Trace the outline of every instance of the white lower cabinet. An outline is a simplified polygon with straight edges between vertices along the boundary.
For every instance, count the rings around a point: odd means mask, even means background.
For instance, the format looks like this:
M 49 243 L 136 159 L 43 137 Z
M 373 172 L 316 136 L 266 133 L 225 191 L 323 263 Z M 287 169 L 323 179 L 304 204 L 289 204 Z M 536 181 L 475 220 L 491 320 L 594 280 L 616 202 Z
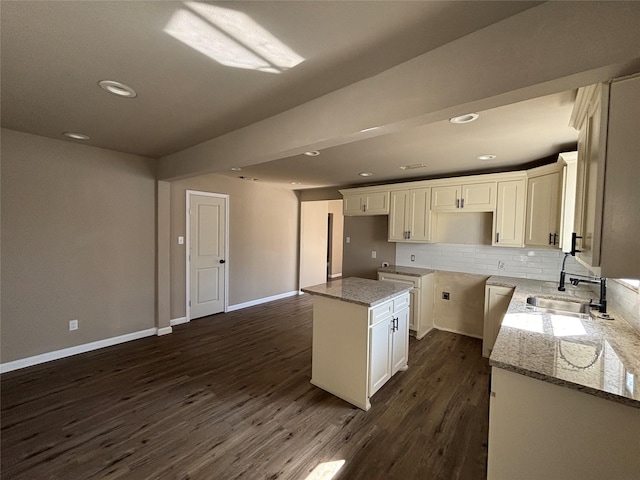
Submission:
M 370 397 L 375 393 L 397 372 L 408 368 L 409 326 L 409 315 L 410 297 L 408 291 L 374 307 L 368 307 L 344 301 L 318 296 L 314 296 L 312 362 L 312 384 L 364 410 L 371 408 Z
M 498 334 L 504 317 L 508 309 L 515 288 L 487 285 L 485 289 L 484 323 L 483 332 L 483 340 L 482 353 L 484 357 L 489 357 Z
M 407 368 L 408 354 L 408 308 L 405 308 L 379 321 L 369 328 L 370 347 L 369 364 L 369 395 L 371 396 L 375 393 L 396 373 Z
M 619 479 L 637 479 L 640 471 L 640 409 L 585 393 L 565 386 L 560 386 L 499 368 L 492 367 L 488 445 L 488 466 L 487 479 L 492 480 L 533 479 L 584 480 Z
M 433 327 L 433 297 L 434 293 L 433 274 L 428 274 L 421 276 L 416 276 L 394 273 L 378 272 L 378 280 L 383 281 L 387 281 L 414 286 L 410 292 L 410 303 L 408 327 L 410 331 L 414 332 L 417 339 L 423 338 Z

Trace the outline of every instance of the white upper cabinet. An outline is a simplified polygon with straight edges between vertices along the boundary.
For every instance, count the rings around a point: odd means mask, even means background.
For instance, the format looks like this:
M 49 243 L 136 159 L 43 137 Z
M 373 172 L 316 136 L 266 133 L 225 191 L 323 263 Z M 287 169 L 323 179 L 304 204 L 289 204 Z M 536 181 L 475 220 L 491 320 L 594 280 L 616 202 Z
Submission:
M 381 215 L 385 215 L 389 214 L 389 191 L 371 191 L 356 189 L 350 191 L 341 191 L 343 194 L 343 215 L 348 216 Z
M 530 246 L 560 248 L 560 239 L 561 235 L 560 226 L 560 202 L 562 191 L 562 174 L 560 170 L 542 175 L 532 177 L 528 179 L 527 196 L 527 215 L 525 235 L 525 245 Z
M 487 182 L 485 183 L 467 183 L 459 185 L 445 185 L 432 188 L 431 210 L 435 211 L 466 211 L 470 212 L 475 211 L 485 212 L 494 210 L 496 205 L 496 182 Z
M 402 242 L 417 242 L 426 243 L 431 241 L 431 210 L 430 206 L 431 196 L 431 188 L 420 188 L 415 189 L 392 191 L 390 197 L 389 224 L 389 241 Z
M 640 76 L 636 75 L 603 84 L 580 89 L 572 117 L 572 125 L 580 130 L 578 153 L 576 203 L 574 224 L 576 233 L 583 238 L 577 241 L 578 259 L 604 277 L 621 278 L 640 278 L 640 255 L 636 255 L 640 233 L 640 215 L 637 210 L 640 203 L 640 161 L 637 156 L 640 149 Z
M 526 180 L 524 178 L 508 181 L 499 181 L 497 184 L 497 203 L 494 218 L 493 238 L 492 245 L 501 246 L 518 247 L 522 247 L 524 243 L 524 230 L 526 191 Z

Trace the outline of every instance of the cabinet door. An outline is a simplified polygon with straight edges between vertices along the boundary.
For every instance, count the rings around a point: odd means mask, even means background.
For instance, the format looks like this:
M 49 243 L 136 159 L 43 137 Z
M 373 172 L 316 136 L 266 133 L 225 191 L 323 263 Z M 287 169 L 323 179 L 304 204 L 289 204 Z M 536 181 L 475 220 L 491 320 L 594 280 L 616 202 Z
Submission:
M 527 199 L 527 215 L 525 244 L 529 246 L 548 246 L 559 248 L 559 204 L 561 182 L 559 172 L 531 178 L 528 180 Z
M 431 210 L 436 211 L 448 211 L 457 210 L 459 207 L 459 200 L 461 197 L 461 188 L 459 185 L 449 186 L 432 187 Z
M 409 198 L 409 211 L 408 220 L 409 240 L 417 242 L 431 242 L 431 188 L 424 188 L 422 189 L 414 189 L 410 191 Z
M 524 243 L 524 230 L 525 208 L 526 198 L 525 193 L 526 183 L 524 179 L 497 183 L 497 201 L 496 210 L 494 218 L 494 232 L 493 245 L 521 247 Z
M 365 195 L 363 199 L 364 212 L 367 215 L 389 214 L 389 192 L 378 192 L 376 193 L 369 193 Z
M 357 194 L 351 195 L 343 195 L 343 214 L 346 216 L 363 215 L 363 206 L 362 202 L 363 198 L 362 196 Z
M 408 190 L 404 190 L 402 191 L 393 191 L 390 195 L 390 202 L 388 232 L 388 237 L 389 241 L 403 241 L 407 239 L 409 210 L 409 203 L 410 195 Z
M 409 309 L 406 308 L 394 314 L 394 318 L 396 318 L 396 329 L 392 333 L 392 366 L 391 375 L 395 374 L 398 371 L 406 368 L 408 361 L 409 317 Z
M 489 357 L 499 331 L 502 321 L 507 310 L 513 294 L 513 288 L 495 286 L 485 286 L 485 309 L 483 335 L 483 342 L 482 353 L 484 357 Z
M 496 202 L 496 182 L 490 182 L 484 183 L 462 185 L 462 197 L 461 209 L 468 211 L 491 211 L 495 210 Z
M 370 327 L 369 328 L 370 343 L 369 360 L 369 398 L 386 383 L 391 377 L 391 331 L 392 318 L 387 318 Z

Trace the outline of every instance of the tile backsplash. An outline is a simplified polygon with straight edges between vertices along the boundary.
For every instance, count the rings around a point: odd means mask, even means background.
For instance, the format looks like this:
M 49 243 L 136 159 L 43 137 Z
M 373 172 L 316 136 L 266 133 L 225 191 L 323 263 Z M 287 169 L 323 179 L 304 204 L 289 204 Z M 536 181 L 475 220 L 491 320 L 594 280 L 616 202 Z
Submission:
M 497 275 L 558 282 L 564 256 L 564 252 L 546 249 L 509 248 L 480 245 L 445 244 L 418 244 L 396 243 L 396 265 L 427 268 L 483 275 Z M 640 332 L 640 288 L 627 285 L 611 279 L 607 285 L 607 295 L 610 303 L 639 334 Z M 568 256 L 565 269 L 571 273 L 586 275 L 591 274 L 586 268 L 576 261 L 574 257 Z M 413 255 L 415 260 L 410 260 Z
M 445 244 L 419 244 L 397 243 L 396 248 L 396 265 L 410 266 L 485 275 L 497 275 L 551 281 L 558 281 L 564 253 L 558 250 L 522 248 L 509 248 L 480 245 Z M 566 270 L 575 274 L 589 275 L 588 270 L 578 263 L 574 257 L 567 257 Z M 414 261 L 410 260 L 412 255 L 416 256 Z

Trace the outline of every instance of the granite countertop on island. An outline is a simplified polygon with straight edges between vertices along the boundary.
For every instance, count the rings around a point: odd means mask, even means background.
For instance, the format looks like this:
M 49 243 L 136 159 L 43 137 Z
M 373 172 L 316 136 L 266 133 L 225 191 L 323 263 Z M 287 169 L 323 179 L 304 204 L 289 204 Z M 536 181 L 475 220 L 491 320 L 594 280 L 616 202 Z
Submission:
M 595 317 L 537 311 L 527 306 L 526 300 L 528 296 L 569 299 L 586 303 L 596 296 L 587 288 L 569 288 L 564 292 L 558 292 L 557 283 L 553 282 L 493 276 L 487 280 L 487 285 L 511 287 L 515 289 L 490 357 L 490 365 L 561 386 L 571 388 L 640 409 L 640 336 L 619 314 L 615 309 L 608 309 L 614 320 L 608 320 Z
M 326 283 L 308 287 L 302 288 L 303 292 L 346 302 L 362 305 L 368 307 L 372 307 L 391 299 L 403 293 L 409 292 L 412 288 L 412 286 L 354 277 L 330 281 Z
M 378 269 L 378 273 L 384 273 L 404 275 L 410 276 L 421 277 L 435 272 L 435 270 L 431 269 L 415 267 L 399 266 L 395 265 L 391 265 L 387 267 L 382 267 Z

